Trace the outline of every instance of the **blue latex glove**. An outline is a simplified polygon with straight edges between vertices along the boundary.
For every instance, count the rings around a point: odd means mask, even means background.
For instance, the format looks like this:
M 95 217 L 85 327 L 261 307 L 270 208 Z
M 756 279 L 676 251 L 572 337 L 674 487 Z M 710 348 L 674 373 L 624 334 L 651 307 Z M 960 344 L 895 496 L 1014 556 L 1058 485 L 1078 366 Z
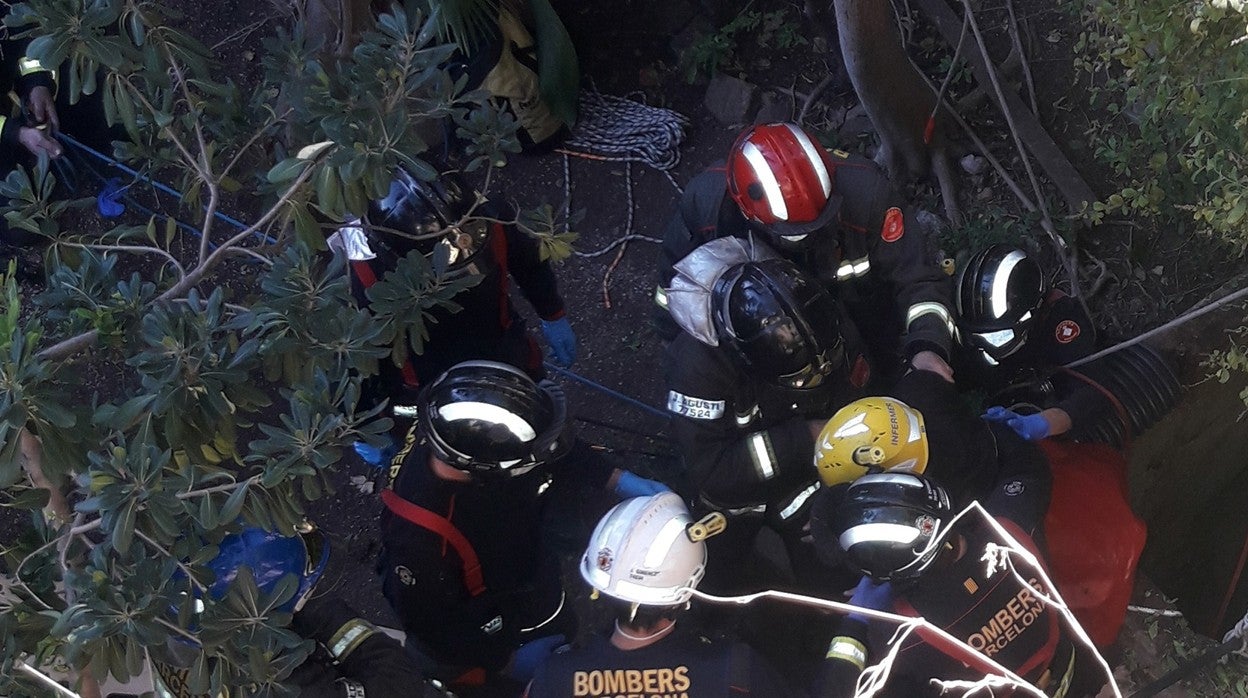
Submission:
M 543 335 L 550 346 L 555 362 L 561 366 L 568 367 L 572 365 L 576 358 L 577 350 L 577 342 L 576 337 L 566 316 L 553 321 L 542 321 L 541 326 Z
M 363 441 L 357 441 L 353 443 L 353 447 L 356 453 L 368 464 L 377 468 L 384 468 L 391 460 L 397 452 L 396 445 L 393 440 L 387 437 L 385 445 L 379 448 L 371 445 Z
M 125 189 L 118 178 L 110 178 L 105 183 L 103 188 L 97 196 L 97 209 L 100 215 L 109 218 L 120 216 L 125 210 L 125 205 L 120 202 L 120 198 L 124 193 Z
M 557 634 L 536 639 L 524 644 L 515 651 L 509 668 L 506 673 L 511 678 L 516 681 L 526 683 L 532 679 L 536 671 L 559 646 L 565 644 L 566 637 L 562 634 Z
M 869 577 L 864 576 L 857 585 L 850 599 L 851 604 L 859 607 L 883 611 L 888 610 L 892 605 L 893 599 L 891 583 L 887 582 L 878 583 Z M 867 623 L 869 618 L 861 614 L 851 613 L 847 616 L 852 619 Z
M 1006 424 L 1021 437 L 1029 441 L 1038 441 L 1050 435 L 1050 425 L 1042 414 L 1021 415 L 1003 407 L 995 406 L 989 408 L 981 417 L 988 421 Z
M 658 481 L 641 477 L 627 470 L 621 470 L 621 474 L 617 481 L 613 491 L 615 495 L 622 499 L 651 496 L 659 493 L 671 491 L 669 487 Z

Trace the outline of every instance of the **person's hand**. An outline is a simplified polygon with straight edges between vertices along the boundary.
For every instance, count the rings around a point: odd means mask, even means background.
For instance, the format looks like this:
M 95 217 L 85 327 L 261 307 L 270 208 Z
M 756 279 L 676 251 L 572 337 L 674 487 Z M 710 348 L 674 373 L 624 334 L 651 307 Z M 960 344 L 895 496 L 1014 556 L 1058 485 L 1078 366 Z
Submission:
M 614 494 L 622 499 L 651 496 L 659 493 L 671 491 L 669 487 L 661 482 L 641 477 L 627 470 L 620 470 L 613 488 Z
M 1051 427 L 1048 421 L 1043 414 L 1021 415 L 1011 410 L 998 406 L 992 406 L 981 417 L 987 421 L 1005 424 L 1027 441 L 1038 441 L 1050 435 Z
M 936 373 L 950 383 L 954 383 L 953 371 L 947 362 L 938 354 L 929 350 L 924 350 L 915 354 L 911 361 L 911 365 L 918 370 L 924 370 Z
M 32 89 L 27 98 L 27 106 L 37 125 L 48 124 L 50 131 L 54 134 L 59 131 L 59 119 L 54 98 L 49 88 L 45 86 L 37 86 Z
M 45 154 L 52 159 L 59 157 L 63 151 L 59 142 L 49 135 L 47 131 L 24 126 L 19 129 L 18 141 L 33 155 L 38 156 Z
M 553 357 L 556 363 L 566 368 L 572 365 L 576 358 L 577 350 L 577 339 L 566 316 L 550 322 L 543 320 L 541 324 L 542 332 L 552 351 Z
M 527 682 L 532 679 L 537 669 L 560 645 L 564 644 L 566 639 L 562 633 L 535 639 L 519 647 L 514 653 L 508 667 L 505 671 L 508 677 L 519 682 Z
M 863 576 L 853 591 L 849 603 L 855 606 L 873 610 L 884 611 L 891 607 L 893 599 L 891 583 L 887 582 L 879 583 L 867 576 Z M 866 623 L 868 618 L 862 614 L 851 613 L 848 617 Z

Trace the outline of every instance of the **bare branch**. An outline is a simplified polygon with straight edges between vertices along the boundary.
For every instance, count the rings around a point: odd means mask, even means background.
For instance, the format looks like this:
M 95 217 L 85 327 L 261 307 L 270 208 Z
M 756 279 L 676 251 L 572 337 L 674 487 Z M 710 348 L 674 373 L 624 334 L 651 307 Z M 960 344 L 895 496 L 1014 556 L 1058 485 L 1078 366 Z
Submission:
M 86 249 L 101 250 L 106 252 L 110 251 L 127 252 L 138 254 L 153 254 L 163 257 L 175 267 L 180 278 L 185 276 L 186 272 L 182 265 L 167 251 L 158 247 L 139 245 L 98 244 L 67 241 L 59 243 L 69 246 Z

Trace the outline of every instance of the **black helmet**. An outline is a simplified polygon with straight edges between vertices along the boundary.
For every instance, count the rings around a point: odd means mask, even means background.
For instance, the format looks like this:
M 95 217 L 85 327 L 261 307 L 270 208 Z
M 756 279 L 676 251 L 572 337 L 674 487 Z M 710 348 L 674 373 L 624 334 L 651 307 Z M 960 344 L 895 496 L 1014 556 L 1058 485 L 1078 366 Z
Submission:
M 371 225 L 396 230 L 413 237 L 387 236 L 384 242 L 400 256 L 414 249 L 430 255 L 439 247 L 443 247 L 450 266 L 462 263 L 482 249 L 488 238 L 488 222 L 479 218 L 464 219 L 472 210 L 478 194 L 457 172 L 444 173 L 435 181 L 424 181 L 400 167 L 396 171 L 386 197 L 370 203 L 368 218 Z M 433 237 L 445 230 L 446 236 Z
M 828 375 L 844 366 L 844 344 L 839 329 L 839 308 L 828 292 L 814 280 L 802 274 L 792 263 L 782 259 L 738 264 L 727 271 L 715 282 L 711 297 L 712 319 L 719 342 L 733 349 L 741 362 L 753 373 L 775 384 L 790 388 L 809 388 L 820 384 Z
M 974 254 L 961 271 L 958 281 L 957 307 L 962 342 L 983 352 L 994 362 L 1013 354 L 1023 346 L 1037 309 L 1042 303 L 1046 289 L 1044 276 L 1039 266 L 1020 249 L 998 244 Z
M 948 496 L 944 489 L 924 477 L 908 473 L 887 472 L 862 476 L 851 484 L 833 516 L 832 528 L 850 565 L 875 580 L 907 580 L 919 576 L 937 556 L 940 546 L 935 544 L 952 516 Z
M 423 390 L 420 400 L 420 430 L 437 457 L 457 469 L 484 474 L 520 475 L 538 465 L 562 456 L 571 445 L 571 436 L 567 428 L 566 402 L 562 391 L 556 384 L 546 381 L 539 385 L 523 372 L 513 366 L 491 361 L 467 361 L 454 365 Z

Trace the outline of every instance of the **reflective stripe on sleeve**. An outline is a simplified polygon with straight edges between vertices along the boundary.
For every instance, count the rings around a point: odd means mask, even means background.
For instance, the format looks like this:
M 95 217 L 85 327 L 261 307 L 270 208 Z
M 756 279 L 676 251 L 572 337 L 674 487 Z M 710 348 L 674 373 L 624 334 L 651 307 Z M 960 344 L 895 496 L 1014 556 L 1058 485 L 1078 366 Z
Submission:
M 749 447 L 751 456 L 761 480 L 766 481 L 776 476 L 775 467 L 775 457 L 774 450 L 767 432 L 756 432 L 749 437 Z
M 668 310 L 668 298 L 667 291 L 661 286 L 656 286 L 654 294 L 654 301 L 661 309 Z
M 955 330 L 955 324 L 951 314 L 947 308 L 942 304 L 934 301 L 928 301 L 912 304 L 907 313 L 906 326 L 907 330 L 917 320 L 926 315 L 935 315 L 943 322 L 952 337 Z
M 829 644 L 825 659 L 837 659 L 853 663 L 860 671 L 866 666 L 866 650 L 864 645 L 854 638 L 843 636 L 837 636 Z
M 54 83 L 58 77 L 54 69 L 45 68 L 38 60 L 27 57 L 23 57 L 18 61 L 19 73 L 22 77 L 39 72 L 50 72 Z
M 868 273 L 870 269 L 870 259 L 865 256 L 860 258 L 852 260 L 845 260 L 838 266 L 836 274 L 837 280 L 843 280 L 860 277 Z
M 780 513 L 780 519 L 786 520 L 796 514 L 806 502 L 819 488 L 820 484 L 817 481 L 806 488 L 796 495 L 784 509 Z
M 376 632 L 376 628 L 369 622 L 356 618 L 346 623 L 336 631 L 326 646 L 331 655 L 338 661 L 342 661 L 366 639 Z

